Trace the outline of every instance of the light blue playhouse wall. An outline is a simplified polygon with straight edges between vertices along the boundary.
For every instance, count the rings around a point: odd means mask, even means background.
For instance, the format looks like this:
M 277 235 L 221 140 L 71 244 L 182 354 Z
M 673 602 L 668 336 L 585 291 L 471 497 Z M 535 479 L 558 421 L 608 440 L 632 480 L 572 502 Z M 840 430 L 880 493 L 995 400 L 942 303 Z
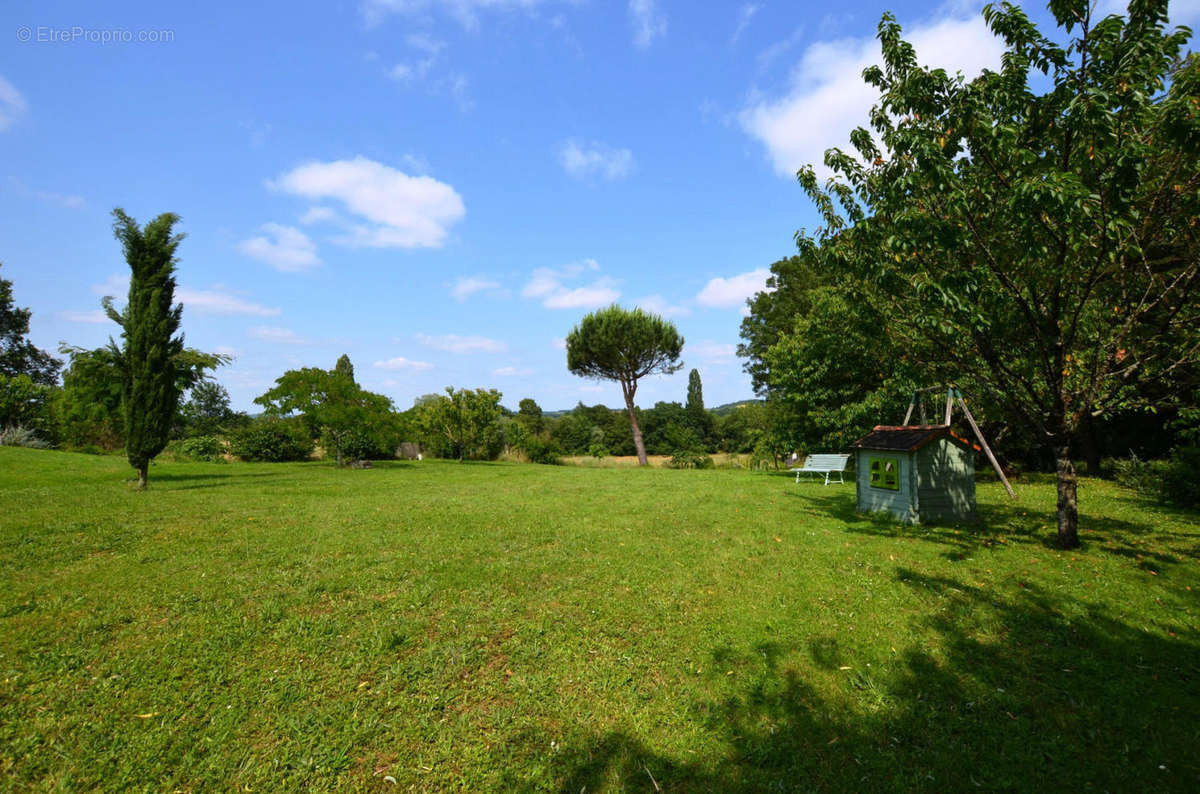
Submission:
M 919 519 L 917 511 L 917 480 L 914 462 L 915 455 L 911 453 L 860 449 L 855 451 L 856 474 L 857 508 L 860 512 L 888 512 L 900 520 L 909 523 L 917 523 Z M 894 460 L 899 468 L 898 490 L 877 488 L 870 485 L 869 459 Z
M 976 521 L 976 504 L 974 458 L 974 450 L 963 444 L 958 444 L 947 438 L 942 438 L 921 448 L 916 454 L 916 463 L 918 486 L 917 501 L 919 520 L 926 521 L 937 519 L 968 522 Z

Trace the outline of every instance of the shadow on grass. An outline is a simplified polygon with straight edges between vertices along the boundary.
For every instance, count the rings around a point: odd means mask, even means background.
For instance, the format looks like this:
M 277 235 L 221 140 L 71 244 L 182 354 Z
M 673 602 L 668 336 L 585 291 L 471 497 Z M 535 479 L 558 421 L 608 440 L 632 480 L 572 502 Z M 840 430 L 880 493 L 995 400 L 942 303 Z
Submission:
M 1052 511 L 1040 510 L 1018 503 L 1005 502 L 977 505 L 978 521 L 974 524 L 933 523 L 917 525 L 903 524 L 882 513 L 866 514 L 856 512 L 855 493 L 809 492 L 790 494 L 845 524 L 847 532 L 885 537 L 912 539 L 948 546 L 943 556 L 951 560 L 963 560 L 978 550 L 1002 543 L 1035 544 L 1056 550 L 1056 516 Z M 1200 535 L 1168 528 L 1165 521 L 1136 523 L 1113 517 L 1085 513 L 1080 517 L 1081 551 L 1093 550 L 1133 559 L 1144 570 L 1161 573 L 1171 566 L 1200 559 Z M 1185 520 L 1189 517 L 1181 511 L 1174 512 L 1155 506 L 1165 517 Z M 1144 513 L 1146 506 L 1134 500 Z
M 282 477 L 290 473 L 289 469 L 280 464 L 244 464 L 228 471 L 216 472 L 186 472 L 172 471 L 164 472 L 152 471 L 148 481 L 151 489 L 157 484 L 166 484 L 165 490 L 186 490 L 204 488 L 226 487 L 233 481 L 257 480 Z M 324 467 L 332 472 L 343 471 L 358 476 L 370 476 L 370 472 L 377 470 L 404 469 L 415 468 L 414 464 L 404 461 L 383 461 L 373 463 L 372 468 L 359 470 L 348 466 L 338 467 L 334 463 L 312 462 L 304 465 L 311 467 Z M 247 467 L 264 466 L 262 470 L 248 471 Z
M 688 704 L 686 714 L 725 749 L 717 759 L 663 752 L 630 731 L 595 732 L 578 725 L 549 762 L 544 759 L 544 736 L 524 736 L 516 755 L 529 754 L 510 767 L 506 790 L 533 790 L 520 771 L 549 763 L 558 791 L 572 794 L 607 790 L 756 792 L 761 791 L 1033 790 L 1194 791 L 1200 787 L 1200 725 L 1200 645 L 1195 634 L 1177 638 L 1161 627 L 1129 624 L 1101 608 L 1031 588 L 1007 598 L 964 581 L 898 569 L 896 581 L 922 599 L 937 599 L 938 611 L 914 621 L 925 642 L 874 657 L 842 647 L 836 637 L 795 638 L 783 644 L 763 638 L 742 648 L 713 648 L 714 691 L 722 691 L 720 670 L 737 669 L 740 685 L 725 697 Z
M 227 487 L 234 480 L 273 478 L 281 476 L 284 472 L 274 471 L 247 472 L 243 468 L 235 472 L 221 473 L 160 472 L 152 471 L 148 479 L 148 487 L 153 490 L 158 485 L 163 490 L 186 490 L 204 488 Z

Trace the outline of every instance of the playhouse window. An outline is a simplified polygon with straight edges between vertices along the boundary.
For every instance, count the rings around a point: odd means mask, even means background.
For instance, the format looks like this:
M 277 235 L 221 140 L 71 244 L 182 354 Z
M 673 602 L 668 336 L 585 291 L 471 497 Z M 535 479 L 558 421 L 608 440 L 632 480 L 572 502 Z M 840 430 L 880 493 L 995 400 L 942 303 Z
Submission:
M 890 458 L 869 458 L 869 483 L 871 487 L 899 491 L 898 461 Z

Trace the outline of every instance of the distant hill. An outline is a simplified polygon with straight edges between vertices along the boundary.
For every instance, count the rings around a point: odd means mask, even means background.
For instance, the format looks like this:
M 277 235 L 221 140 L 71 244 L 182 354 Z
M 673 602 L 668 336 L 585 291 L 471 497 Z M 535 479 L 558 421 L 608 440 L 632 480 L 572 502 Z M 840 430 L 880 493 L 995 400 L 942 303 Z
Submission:
M 718 416 L 724 416 L 744 406 L 750 405 L 761 404 L 766 401 L 757 399 L 750 399 L 724 404 L 708 410 Z
M 766 401 L 756 399 L 750 399 L 724 404 L 708 410 L 718 416 L 724 416 L 745 405 L 760 404 Z M 547 418 L 560 418 L 571 413 L 574 409 L 550 410 L 543 411 L 543 416 Z M 624 406 L 609 406 L 614 410 L 624 411 Z

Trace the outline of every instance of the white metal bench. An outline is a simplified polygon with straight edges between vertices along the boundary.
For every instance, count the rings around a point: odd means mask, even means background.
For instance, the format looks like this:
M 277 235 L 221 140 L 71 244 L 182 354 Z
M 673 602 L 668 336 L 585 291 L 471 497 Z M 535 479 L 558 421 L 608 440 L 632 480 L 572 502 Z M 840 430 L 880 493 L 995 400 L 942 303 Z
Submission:
M 803 466 L 788 469 L 796 474 L 796 482 L 800 483 L 800 474 L 808 472 L 825 475 L 825 485 L 829 485 L 831 473 L 838 473 L 838 483 L 844 483 L 843 474 L 850 456 L 849 454 L 813 454 L 806 457 Z

